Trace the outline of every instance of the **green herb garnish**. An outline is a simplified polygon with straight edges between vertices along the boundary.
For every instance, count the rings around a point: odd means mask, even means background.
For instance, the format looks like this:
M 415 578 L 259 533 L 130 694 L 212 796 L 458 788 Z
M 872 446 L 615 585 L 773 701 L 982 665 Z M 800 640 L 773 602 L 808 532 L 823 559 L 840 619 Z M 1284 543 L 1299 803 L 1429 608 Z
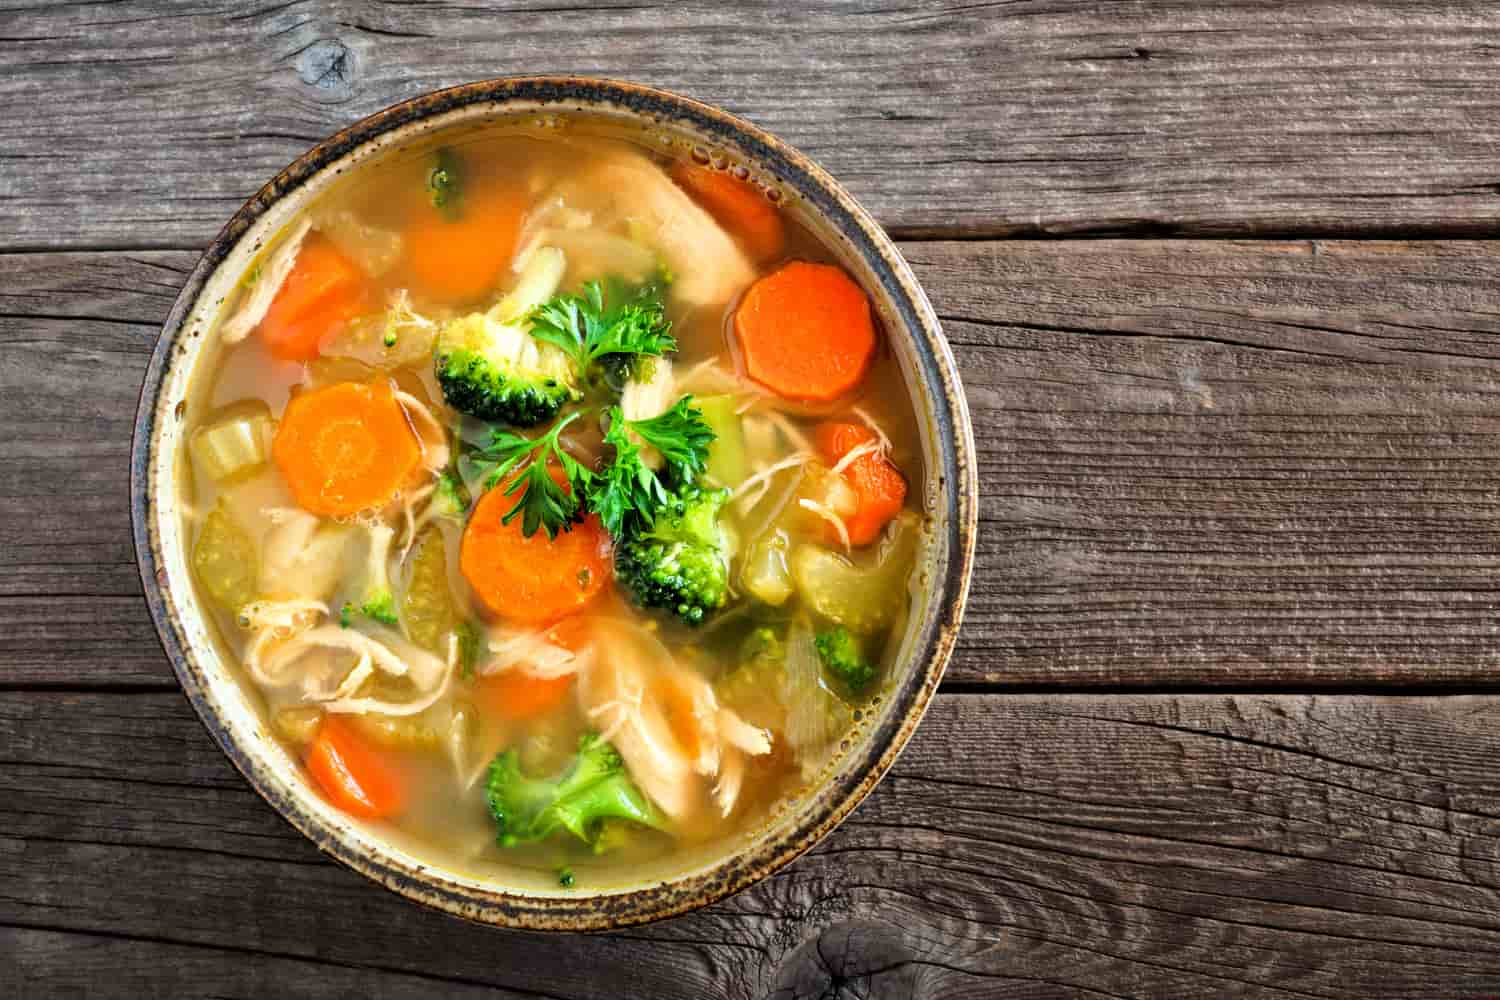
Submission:
M 579 410 L 557 422 L 548 432 L 535 438 L 528 438 L 507 430 L 493 429 L 489 443 L 472 454 L 472 459 L 481 466 L 490 466 L 484 478 L 485 489 L 492 489 L 509 479 L 503 495 L 516 497 L 516 502 L 502 518 L 502 523 L 508 524 L 520 515 L 523 534 L 529 537 L 540 528 L 546 530 L 549 538 L 555 538 L 558 531 L 567 530 L 585 515 L 583 500 L 589 494 L 596 475 L 565 451 L 559 444 L 560 433 L 583 413 Z M 563 473 L 562 484 L 552 477 L 550 466 L 554 460 Z
M 590 368 L 602 359 L 615 355 L 657 357 L 677 349 L 676 341 L 670 334 L 671 324 L 666 319 L 659 286 L 651 282 L 631 294 L 620 284 L 612 282 L 608 293 L 599 281 L 584 283 L 581 294 L 560 294 L 535 309 L 530 316 L 531 336 L 562 349 L 572 361 L 580 378 L 586 377 Z
M 692 396 L 685 396 L 669 410 L 657 417 L 636 421 L 626 421 L 619 407 L 612 407 L 605 442 L 614 448 L 614 458 L 597 480 L 597 484 L 589 495 L 589 506 L 597 513 L 611 534 L 618 536 L 633 528 L 652 525 L 656 511 L 668 501 L 667 485 L 661 476 L 641 459 L 641 447 L 629 436 L 632 432 L 662 455 L 671 477 L 678 483 L 692 482 L 705 466 L 710 446 L 715 437 L 699 409 L 692 407 Z

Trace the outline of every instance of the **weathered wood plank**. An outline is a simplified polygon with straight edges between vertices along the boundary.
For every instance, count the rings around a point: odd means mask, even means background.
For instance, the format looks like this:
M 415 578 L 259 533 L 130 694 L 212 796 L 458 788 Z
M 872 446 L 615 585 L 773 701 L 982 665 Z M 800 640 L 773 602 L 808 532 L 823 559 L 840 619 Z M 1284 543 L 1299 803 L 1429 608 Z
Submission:
M 392 972 L 376 967 L 342 965 L 327 961 L 282 958 L 243 950 L 173 944 L 114 935 L 100 935 L 0 926 L 0 955 L 6 959 L 5 983 L 10 995 L 18 998 L 71 996 L 174 997 L 204 997 L 216 1000 L 252 1000 L 264 997 L 294 997 L 307 1000 L 373 996 L 395 1000 L 424 1000 L 436 996 L 519 1000 L 544 994 L 507 990 L 419 973 Z
M 1494 669 L 1500 512 L 1494 504 L 1500 381 L 1500 246 L 1490 243 L 1134 241 L 908 243 L 903 246 L 942 316 L 965 378 L 981 456 L 981 553 L 952 681 L 1060 684 L 1195 684 L 1488 683 Z M 125 459 L 133 404 L 150 344 L 191 253 L 5 255 L 0 264 L 0 394 L 7 402 L 8 435 L 0 439 L 0 506 L 0 664 L 9 683 L 163 683 L 168 676 L 140 608 L 128 532 Z
M 247 195 L 308 146 L 367 113 L 437 87 L 509 73 L 564 71 L 643 80 L 724 106 L 777 132 L 827 165 L 888 225 L 906 233 L 1060 233 L 1075 232 L 1372 234 L 1491 234 L 1500 221 L 1493 151 L 1500 136 L 1500 68 L 1493 8 L 1482 0 L 1282 3 L 1259 0 L 1100 5 L 1089 0 L 1013 0 L 1009 2 L 605 5 L 522 2 L 503 7 L 348 0 L 254 4 L 14 3 L 0 16 L 7 72 L 0 74 L 0 247 L 200 247 Z
M 415 909 L 323 859 L 242 784 L 177 694 L 0 693 L 0 925 L 0 954 L 32 984 L 85 982 L 115 962 L 136 993 L 174 994 L 194 981 L 224 984 L 223 995 L 269 994 L 304 979 L 327 992 L 452 992 L 483 986 L 545 997 L 767 997 L 819 996 L 829 980 L 816 954 L 886 970 L 852 991 L 871 997 L 1454 997 L 1500 993 L 1500 779 L 1500 698 L 942 696 L 891 776 L 839 831 L 789 871 L 718 906 L 662 925 L 588 938 L 495 932 Z

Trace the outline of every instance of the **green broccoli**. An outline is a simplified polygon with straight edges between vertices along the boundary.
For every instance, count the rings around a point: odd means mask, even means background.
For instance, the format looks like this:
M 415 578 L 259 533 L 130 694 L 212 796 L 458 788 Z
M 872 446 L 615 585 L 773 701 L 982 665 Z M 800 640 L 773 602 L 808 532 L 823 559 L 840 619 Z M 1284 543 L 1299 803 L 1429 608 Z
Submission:
M 731 494 L 728 489 L 704 490 L 694 484 L 679 487 L 655 513 L 653 524 L 631 528 L 617 543 L 615 560 L 617 578 L 642 606 L 668 609 L 689 625 L 699 625 L 709 613 L 721 608 L 727 600 L 732 539 L 720 522 L 719 513 Z
M 769 625 L 760 625 L 747 634 L 740 644 L 738 662 L 740 666 L 755 666 L 767 662 L 779 665 L 785 662 L 786 655 L 784 638 L 776 629 Z
M 523 326 L 504 323 L 487 313 L 472 313 L 447 323 L 437 337 L 435 355 L 436 376 L 447 404 L 462 412 L 486 421 L 507 423 L 519 427 L 532 427 L 552 419 L 566 403 L 580 397 L 573 361 L 562 349 L 533 337 Z
M 826 671 L 834 680 L 851 694 L 858 695 L 867 689 L 875 679 L 876 671 L 874 666 L 864 655 L 858 638 L 846 627 L 839 625 L 816 635 L 814 645 Z
M 370 539 L 363 591 L 359 603 L 360 612 L 371 619 L 387 625 L 396 625 L 398 621 L 395 598 L 388 571 L 390 552 L 395 533 L 393 528 L 384 524 L 376 524 L 370 528 Z
M 604 849 L 600 834 L 607 821 L 622 820 L 665 831 L 669 822 L 632 781 L 616 748 L 592 731 L 580 738 L 577 755 L 559 777 L 549 781 L 523 775 L 518 751 L 514 747 L 498 755 L 490 765 L 487 783 L 487 798 L 491 814 L 498 826 L 497 843 L 506 847 L 541 841 L 564 829 L 599 851 Z

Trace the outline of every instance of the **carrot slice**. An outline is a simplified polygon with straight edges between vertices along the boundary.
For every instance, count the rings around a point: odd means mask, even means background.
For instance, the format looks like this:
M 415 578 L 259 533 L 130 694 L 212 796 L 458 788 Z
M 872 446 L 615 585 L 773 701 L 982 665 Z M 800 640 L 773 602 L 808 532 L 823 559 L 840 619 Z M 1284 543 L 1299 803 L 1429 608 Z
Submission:
M 780 255 L 785 245 L 785 228 L 779 211 L 755 186 L 724 171 L 716 170 L 684 160 L 673 165 L 671 177 L 723 226 L 738 238 L 748 253 L 759 262 L 768 261 Z
M 340 252 L 331 241 L 314 232 L 302 243 L 292 269 L 277 292 L 258 329 L 270 353 L 279 360 L 306 361 L 319 357 L 321 340 L 344 324 L 369 309 L 372 296 L 368 279 L 356 264 Z
M 451 215 L 425 204 L 405 229 L 403 244 L 407 269 L 418 290 L 429 298 L 456 304 L 470 303 L 494 292 L 514 253 L 527 202 L 519 192 L 504 188 L 464 192 L 455 214 Z
M 289 401 L 273 441 L 273 458 L 298 504 L 311 513 L 326 516 L 344 516 L 384 504 L 403 486 L 420 462 L 420 445 L 389 383 L 377 381 L 369 383 L 346 382 L 299 394 Z
M 839 267 L 795 260 L 756 282 L 748 289 L 735 313 L 734 326 L 743 362 L 749 377 L 779 395 L 793 400 L 831 401 L 847 394 L 861 382 L 875 354 L 876 340 L 869 302 L 863 291 Z
M 501 484 L 485 493 L 470 516 L 460 547 L 460 570 L 481 602 L 493 614 L 525 625 L 540 626 L 555 623 L 589 604 L 609 582 L 611 569 L 607 534 L 595 514 L 550 540 L 543 530 L 525 537 L 519 516 L 507 525 L 501 520 L 515 503 Z M 563 482 L 561 470 L 553 470 L 554 477 Z
M 329 715 L 323 722 L 307 751 L 306 766 L 324 795 L 335 805 L 347 813 L 366 818 L 388 817 L 400 811 L 404 805 L 405 794 L 400 775 L 387 759 L 360 739 L 345 721 Z
M 859 546 L 867 545 L 878 539 L 886 526 L 903 509 L 908 489 L 905 478 L 893 463 L 877 452 L 870 452 L 854 459 L 843 471 L 843 476 L 856 495 L 858 504 L 854 513 L 844 520 L 851 544 Z M 877 435 L 868 427 L 855 423 L 829 422 L 817 426 L 814 437 L 815 444 L 823 460 L 832 467 L 853 449 L 877 440 Z M 830 525 L 830 542 L 835 533 Z
M 573 675 L 551 678 L 538 677 L 519 668 L 514 668 L 498 674 L 484 677 L 474 688 L 476 698 L 484 709 L 490 713 L 512 721 L 525 721 L 548 713 L 562 702 L 568 693 L 574 679 Z

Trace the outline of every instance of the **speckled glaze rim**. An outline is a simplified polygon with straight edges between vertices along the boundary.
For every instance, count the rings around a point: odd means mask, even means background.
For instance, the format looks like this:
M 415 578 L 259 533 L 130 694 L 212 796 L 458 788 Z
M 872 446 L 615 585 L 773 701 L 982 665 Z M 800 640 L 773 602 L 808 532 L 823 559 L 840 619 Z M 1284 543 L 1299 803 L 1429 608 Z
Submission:
M 972 431 L 957 370 L 935 314 L 898 250 L 871 217 L 822 169 L 779 139 L 721 110 L 650 86 L 610 80 L 553 76 L 500 78 L 453 87 L 408 100 L 361 120 L 313 148 L 278 174 L 237 212 L 208 247 L 167 317 L 144 379 L 132 441 L 131 470 L 132 529 L 145 596 L 160 639 L 189 700 L 230 759 L 271 806 L 333 858 L 410 899 L 468 919 L 510 927 L 580 931 L 624 927 L 673 916 L 724 898 L 780 870 L 834 829 L 879 782 L 915 730 L 942 676 L 959 628 L 973 562 L 977 488 Z M 161 534 L 157 462 L 169 460 L 157 448 L 180 404 L 166 392 L 175 357 L 188 353 L 185 340 L 202 332 L 188 327 L 211 276 L 252 227 L 281 199 L 356 150 L 415 122 L 428 122 L 479 106 L 504 119 L 519 109 L 550 114 L 603 113 L 703 138 L 767 175 L 804 202 L 862 267 L 889 318 L 893 339 L 908 338 L 902 362 L 917 398 L 928 470 L 926 494 L 933 525 L 927 550 L 926 613 L 908 632 L 902 678 L 888 691 L 875 719 L 831 771 L 771 832 L 715 865 L 663 882 L 615 891 L 544 894 L 502 889 L 410 859 L 328 819 L 305 786 L 293 786 L 274 773 L 262 748 L 242 745 L 221 715 L 221 704 L 178 616 L 195 603 L 191 595 L 173 594 Z

